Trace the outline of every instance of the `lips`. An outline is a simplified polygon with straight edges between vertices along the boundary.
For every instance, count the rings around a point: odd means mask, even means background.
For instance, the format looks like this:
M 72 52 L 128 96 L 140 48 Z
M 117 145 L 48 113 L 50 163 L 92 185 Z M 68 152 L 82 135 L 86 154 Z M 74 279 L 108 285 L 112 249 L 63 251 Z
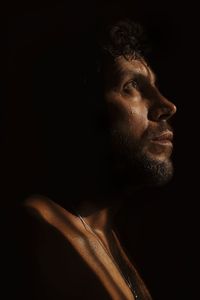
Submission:
M 168 131 L 169 132 L 164 132 L 164 133 L 160 135 L 155 137 L 155 138 L 152 139 L 156 141 L 161 141 L 165 140 L 172 141 L 173 139 L 173 133 Z
M 156 143 L 163 144 L 168 144 L 172 145 L 173 137 L 173 133 L 170 131 L 166 131 L 168 132 L 165 132 L 153 138 L 152 141 Z

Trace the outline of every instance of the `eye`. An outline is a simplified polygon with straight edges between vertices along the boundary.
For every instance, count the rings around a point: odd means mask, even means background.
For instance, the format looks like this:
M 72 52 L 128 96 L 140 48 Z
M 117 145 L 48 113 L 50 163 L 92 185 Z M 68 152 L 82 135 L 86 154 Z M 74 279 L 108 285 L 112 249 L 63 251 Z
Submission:
M 130 93 L 132 90 L 137 89 L 138 91 L 139 87 L 138 84 L 136 80 L 133 80 L 129 81 L 129 82 L 125 84 L 124 89 L 125 92 Z

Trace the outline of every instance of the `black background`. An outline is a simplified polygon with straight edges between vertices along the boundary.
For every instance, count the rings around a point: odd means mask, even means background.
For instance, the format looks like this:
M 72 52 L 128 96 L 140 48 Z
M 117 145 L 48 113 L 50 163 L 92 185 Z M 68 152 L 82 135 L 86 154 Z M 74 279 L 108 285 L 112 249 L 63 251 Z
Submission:
M 19 195 L 28 193 L 30 182 L 36 178 L 43 182 L 47 163 L 45 159 L 44 142 L 40 133 L 41 120 L 33 108 L 32 101 L 34 93 L 34 86 L 32 76 L 33 67 L 37 62 L 47 47 L 51 47 L 50 41 L 65 33 L 67 28 L 78 28 L 82 26 L 91 26 L 96 18 L 103 18 L 113 14 L 131 17 L 145 26 L 153 45 L 152 65 L 159 79 L 159 83 L 162 93 L 176 104 L 178 109 L 174 122 L 175 134 L 175 149 L 173 157 L 175 168 L 175 174 L 173 179 L 166 187 L 142 192 L 136 194 L 137 207 L 133 210 L 130 205 L 122 210 L 119 220 L 121 225 L 125 243 L 131 256 L 135 259 L 137 265 L 155 300 L 197 299 L 197 278 L 194 274 L 197 269 L 198 254 L 197 247 L 198 236 L 198 204 L 199 156 L 198 145 L 199 133 L 198 122 L 199 118 L 198 103 L 199 92 L 198 71 L 198 20 L 197 11 L 192 2 L 184 4 L 173 1 L 133 1 L 127 0 L 121 1 L 78 1 L 68 2 L 44 1 L 29 1 L 25 4 L 18 1 L 9 4 L 8 15 L 8 98 L 3 102 L 1 146 L 2 184 L 2 204 L 7 207 L 17 201 Z

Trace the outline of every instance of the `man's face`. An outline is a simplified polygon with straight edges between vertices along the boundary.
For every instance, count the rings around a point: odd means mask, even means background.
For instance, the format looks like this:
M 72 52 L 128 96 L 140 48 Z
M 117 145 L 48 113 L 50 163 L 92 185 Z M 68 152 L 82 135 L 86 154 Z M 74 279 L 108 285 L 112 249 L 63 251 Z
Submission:
M 124 180 L 132 184 L 162 184 L 168 181 L 171 177 L 173 173 L 173 167 L 170 158 L 173 146 L 172 143 L 173 135 L 172 130 L 168 123 L 169 120 L 176 111 L 175 105 L 165 98 L 159 91 L 155 84 L 155 76 L 150 68 L 143 59 L 132 60 L 128 60 L 123 57 L 118 57 L 113 65 L 110 65 L 106 73 L 105 98 L 109 111 L 111 133 L 112 149 L 112 154 L 115 170 Z

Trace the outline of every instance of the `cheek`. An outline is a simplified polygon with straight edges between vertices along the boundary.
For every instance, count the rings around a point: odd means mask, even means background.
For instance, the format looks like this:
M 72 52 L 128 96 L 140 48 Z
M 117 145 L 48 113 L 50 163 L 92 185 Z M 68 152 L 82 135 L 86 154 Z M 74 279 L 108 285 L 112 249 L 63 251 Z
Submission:
M 145 105 L 139 104 L 141 105 L 130 105 L 130 120 L 129 118 L 130 129 L 134 134 L 135 137 L 139 139 L 139 138 L 143 136 L 144 133 L 148 127 L 148 116 L 147 118 L 148 113 L 147 109 Z
M 109 102 L 109 113 L 111 121 L 111 128 L 116 130 L 120 132 L 124 135 L 128 135 L 131 136 L 137 140 L 143 135 L 148 126 L 147 109 L 144 103 L 133 103 L 125 101 L 117 101 L 113 102 Z

